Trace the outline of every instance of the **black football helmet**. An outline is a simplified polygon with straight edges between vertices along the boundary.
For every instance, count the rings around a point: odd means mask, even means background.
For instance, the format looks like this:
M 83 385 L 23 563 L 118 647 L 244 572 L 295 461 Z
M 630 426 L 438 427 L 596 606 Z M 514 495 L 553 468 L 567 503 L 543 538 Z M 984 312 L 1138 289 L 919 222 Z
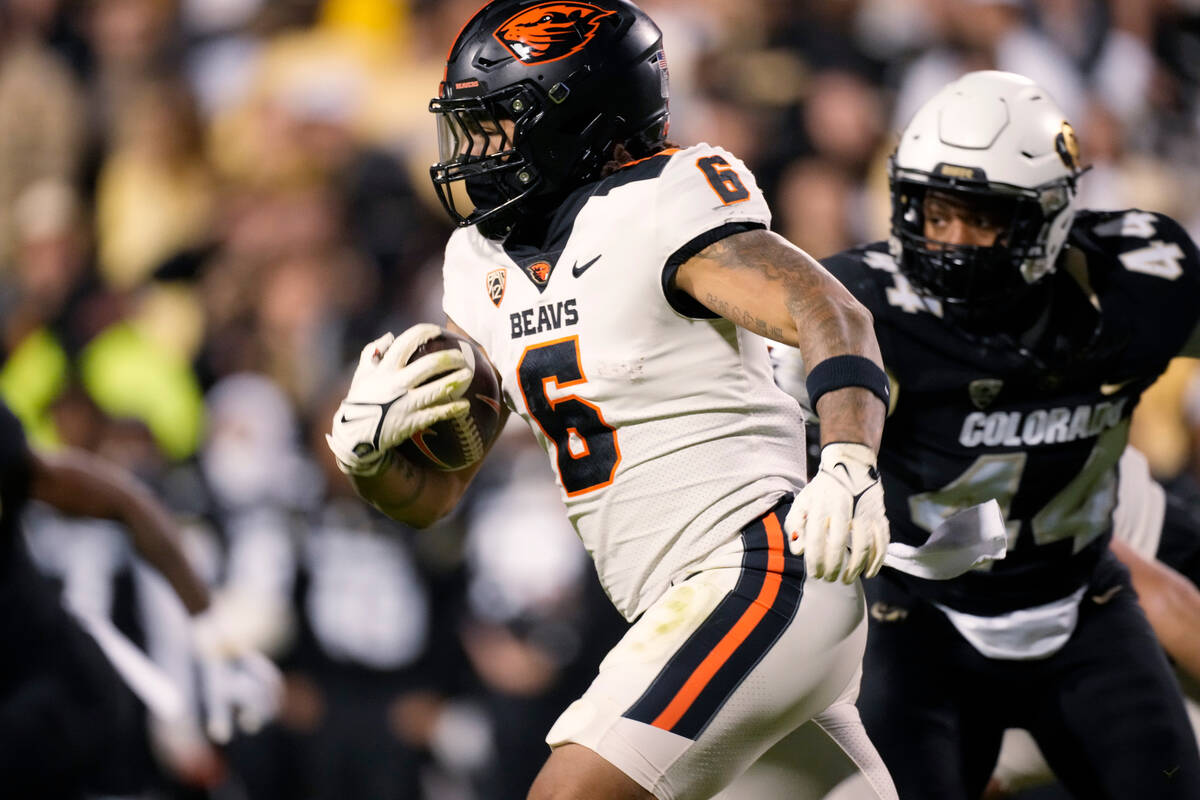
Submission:
M 466 25 L 451 48 L 443 82 L 429 107 L 438 119 L 440 161 L 431 168 L 431 179 L 446 211 L 458 226 L 478 224 L 486 236 L 501 237 L 511 228 L 519 213 L 536 201 L 548 205 L 574 188 L 598 177 L 616 144 L 622 144 L 637 158 L 661 148 L 668 126 L 668 72 L 659 29 L 647 15 L 627 0 L 556 1 L 552 0 L 496 0 L 483 7 Z M 467 214 L 458 209 L 452 186 L 461 181 L 474 208 Z

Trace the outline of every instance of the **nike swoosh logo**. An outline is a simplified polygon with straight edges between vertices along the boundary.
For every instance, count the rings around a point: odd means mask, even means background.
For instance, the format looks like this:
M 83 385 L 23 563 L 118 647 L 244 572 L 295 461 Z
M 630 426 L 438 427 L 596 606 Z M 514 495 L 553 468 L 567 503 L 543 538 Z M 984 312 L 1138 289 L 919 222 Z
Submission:
M 344 410 L 342 413 L 340 423 L 345 424 L 358 421 L 375 416 L 373 409 L 369 409 L 365 413 L 357 415 L 353 417 L 348 416 Z M 346 405 L 359 405 L 369 407 L 376 404 L 364 404 L 346 403 Z
M 1103 605 L 1107 603 L 1117 594 L 1123 589 L 1122 585 L 1116 585 L 1099 595 L 1095 595 L 1091 597 L 1092 601 L 1098 605 Z
M 1132 379 L 1124 381 L 1110 384 L 1101 384 L 1100 391 L 1102 395 L 1109 396 L 1118 392 L 1127 385 L 1132 382 Z
M 577 261 L 573 266 L 572 271 L 573 276 L 577 278 L 579 277 L 588 269 L 602 257 L 598 256 L 580 266 Z

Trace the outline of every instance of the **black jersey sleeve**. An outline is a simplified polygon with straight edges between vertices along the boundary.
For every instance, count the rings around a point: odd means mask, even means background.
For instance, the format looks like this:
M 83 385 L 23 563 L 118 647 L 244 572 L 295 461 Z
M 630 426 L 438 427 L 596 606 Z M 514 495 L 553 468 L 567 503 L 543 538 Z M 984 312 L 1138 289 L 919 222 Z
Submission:
M 885 305 L 884 297 L 879 285 L 881 276 L 872 275 L 872 270 L 893 271 L 895 262 L 879 244 L 845 250 L 821 260 L 820 264 L 832 274 L 864 305 L 874 314 L 878 315 Z
M 1177 355 L 1200 355 L 1200 342 L 1193 334 L 1200 322 L 1200 251 L 1185 229 L 1168 215 L 1138 209 L 1105 212 L 1085 211 L 1079 213 L 1071 233 L 1072 245 L 1087 254 L 1093 287 L 1106 309 L 1106 314 L 1144 338 L 1144 356 L 1160 359 Z
M 897 368 L 902 367 L 908 350 L 905 340 L 914 326 L 921 332 L 934 320 L 928 298 L 919 295 L 901 272 L 895 259 L 889 252 L 886 241 L 874 243 L 846 250 L 821 260 L 821 264 L 851 292 L 855 298 L 871 312 L 874 320 L 874 328 L 885 366 L 892 382 L 893 398 L 895 403 L 898 376 Z

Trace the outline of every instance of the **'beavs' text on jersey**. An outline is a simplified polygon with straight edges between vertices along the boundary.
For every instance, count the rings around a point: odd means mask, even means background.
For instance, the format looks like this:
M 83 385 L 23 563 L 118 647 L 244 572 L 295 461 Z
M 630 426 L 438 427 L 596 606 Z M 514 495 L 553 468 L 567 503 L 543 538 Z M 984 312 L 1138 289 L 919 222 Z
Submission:
M 511 339 L 515 339 L 561 329 L 561 328 L 576 325 L 579 321 L 575 297 L 550 304 L 544 304 L 514 312 L 509 315 Z
M 455 232 L 447 246 L 444 274 L 446 315 L 483 346 L 500 373 L 507 403 L 527 421 L 552 463 L 569 516 L 596 563 L 600 579 L 618 609 L 631 618 L 638 615 L 676 579 L 721 547 L 737 546 L 740 529 L 804 483 L 803 434 L 798 406 L 775 387 L 764 342 L 672 290 L 674 267 L 706 244 L 741 231 L 768 226 L 771 216 L 750 172 L 732 154 L 703 144 L 638 161 L 569 195 L 552 219 L 544 242 L 520 247 L 484 238 L 474 227 Z
M 885 426 L 880 462 L 893 539 L 910 544 L 924 543 L 932 528 L 960 507 L 997 498 L 1008 522 L 1009 554 L 1004 560 L 949 582 L 929 582 L 897 574 L 915 592 L 960 611 L 988 615 L 1041 604 L 1067 596 L 1085 582 L 1107 542 L 1115 500 L 1117 462 L 1126 444 L 1130 417 L 1142 393 L 1180 351 L 1200 319 L 1200 268 L 1195 247 L 1174 221 L 1149 212 L 1081 212 L 1074 221 L 1068 250 L 1054 276 L 1054 324 L 1070 325 L 1072 302 L 1088 310 L 1077 319 L 1096 318 L 1083 290 L 1063 266 L 1068 257 L 1086 265 L 1086 283 L 1101 314 L 1097 337 L 1069 359 L 1039 365 L 1029 353 L 963 334 L 943 318 L 938 301 L 921 296 L 898 269 L 884 242 L 852 250 L 822 262 L 872 311 L 885 364 L 898 385 L 896 405 Z

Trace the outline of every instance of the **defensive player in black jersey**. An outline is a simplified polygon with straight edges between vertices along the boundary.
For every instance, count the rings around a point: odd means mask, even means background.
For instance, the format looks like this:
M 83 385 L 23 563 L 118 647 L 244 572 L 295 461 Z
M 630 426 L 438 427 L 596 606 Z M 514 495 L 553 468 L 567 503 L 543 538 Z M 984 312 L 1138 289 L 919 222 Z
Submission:
M 1200 623 L 1200 505 L 1191 494 L 1166 490 L 1151 478 L 1145 456 L 1128 447 L 1119 462 L 1119 487 L 1111 547 L 1120 560 L 1128 567 L 1139 601 L 1167 654 L 1171 657 L 1183 684 L 1193 731 L 1200 736 Z M 1008 731 L 1005 736 L 996 771 L 985 797 L 990 800 L 1011 797 L 1012 793 L 1045 785 L 1054 781 L 1048 765 L 1024 731 Z
M 223 635 L 220 618 L 210 609 L 208 593 L 174 542 L 174 521 L 143 485 L 119 467 L 70 448 L 51 454 L 36 452 L 27 445 L 21 425 L 5 405 L 0 402 L 0 795 L 21 798 L 69 798 L 86 792 L 130 793 L 144 782 L 145 735 L 142 706 L 98 646 L 60 602 L 57 590 L 34 568 L 19 530 L 20 516 L 29 499 L 39 500 L 65 513 L 112 519 L 123 523 L 138 554 L 166 577 L 195 619 L 198 654 L 202 659 L 211 733 L 226 737 L 235 709 L 243 726 L 254 728 L 273 707 L 278 674 L 259 654 L 248 652 Z
M 1109 551 L 1118 469 L 1134 405 L 1172 357 L 1200 352 L 1195 332 L 1200 315 L 1200 263 L 1195 246 L 1174 220 L 1148 211 L 1093 212 L 1075 209 L 1076 184 L 1083 172 L 1074 132 L 1049 94 L 1020 75 L 977 71 L 947 86 L 914 114 L 891 161 L 892 233 L 889 240 L 846 251 L 823 262 L 873 314 L 884 360 L 893 382 L 892 406 L 879 457 L 893 539 L 921 545 L 935 526 L 961 510 L 995 498 L 1006 515 L 1008 557 L 950 581 L 928 581 L 887 568 L 867 587 L 872 616 L 859 707 L 869 732 L 896 780 L 901 798 L 976 799 L 988 781 L 1005 727 L 1029 729 L 1065 787 L 1080 798 L 1200 798 L 1200 757 L 1185 715 L 1178 685 L 1130 586 L 1128 572 Z

